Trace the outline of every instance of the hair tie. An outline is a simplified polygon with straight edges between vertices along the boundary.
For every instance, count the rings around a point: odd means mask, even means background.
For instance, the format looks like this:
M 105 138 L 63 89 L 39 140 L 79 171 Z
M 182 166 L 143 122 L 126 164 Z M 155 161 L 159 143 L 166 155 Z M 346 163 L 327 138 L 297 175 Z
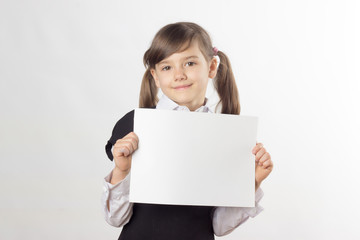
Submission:
M 213 47 L 214 56 L 217 56 L 218 52 L 218 49 L 215 47 Z

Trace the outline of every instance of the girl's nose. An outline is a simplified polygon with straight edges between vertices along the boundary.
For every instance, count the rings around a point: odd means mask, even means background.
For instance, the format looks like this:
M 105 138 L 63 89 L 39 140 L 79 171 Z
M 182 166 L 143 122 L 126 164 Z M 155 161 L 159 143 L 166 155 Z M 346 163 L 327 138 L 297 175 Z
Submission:
M 176 68 L 175 71 L 175 80 L 178 81 L 185 80 L 186 78 L 186 77 L 185 73 L 184 68 L 180 67 L 178 68 Z

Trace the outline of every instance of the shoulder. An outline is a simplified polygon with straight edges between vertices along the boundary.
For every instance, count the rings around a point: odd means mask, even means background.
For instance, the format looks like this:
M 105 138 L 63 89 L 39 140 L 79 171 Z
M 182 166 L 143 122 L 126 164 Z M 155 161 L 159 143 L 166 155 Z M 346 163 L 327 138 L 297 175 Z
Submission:
M 131 110 L 131 111 L 125 114 L 122 118 L 118 120 L 114 127 L 112 134 L 112 138 L 115 140 L 114 145 L 116 141 L 117 140 L 124 137 L 125 136 L 129 133 L 133 131 L 134 118 L 135 110 Z M 154 108 L 156 107 L 152 107 L 150 108 Z
M 124 125 L 129 125 L 133 124 L 134 114 L 135 110 L 131 110 L 130 112 L 126 113 L 123 117 L 119 119 L 115 125 L 113 132 L 114 134 L 114 130 L 118 128 L 124 128 Z
M 124 116 L 117 121 L 114 127 L 112 132 L 112 136 L 110 140 L 114 145 L 116 141 L 117 140 L 122 138 L 125 136 L 132 131 L 133 131 L 133 126 L 134 114 L 135 110 L 132 110 L 124 115 Z

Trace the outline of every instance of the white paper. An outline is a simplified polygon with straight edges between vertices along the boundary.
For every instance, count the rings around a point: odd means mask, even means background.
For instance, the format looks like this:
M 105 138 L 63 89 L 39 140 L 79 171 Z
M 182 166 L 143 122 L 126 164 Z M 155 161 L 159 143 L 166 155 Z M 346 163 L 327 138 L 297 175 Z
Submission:
M 133 154 L 130 185 L 130 202 L 185 205 L 227 206 L 242 207 L 253 207 L 255 203 L 255 157 L 251 151 L 256 144 L 257 122 L 257 117 L 222 114 L 218 114 L 151 109 L 135 109 L 134 132 L 139 136 L 139 147 Z

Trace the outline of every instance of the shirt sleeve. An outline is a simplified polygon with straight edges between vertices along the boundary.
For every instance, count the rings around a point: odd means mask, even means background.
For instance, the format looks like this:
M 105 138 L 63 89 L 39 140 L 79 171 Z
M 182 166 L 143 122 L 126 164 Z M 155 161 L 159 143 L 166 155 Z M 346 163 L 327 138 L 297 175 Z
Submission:
M 104 178 L 104 188 L 102 196 L 102 201 L 104 216 L 107 223 L 115 227 L 121 227 L 128 223 L 132 215 L 133 203 L 129 203 L 130 174 L 127 175 L 123 180 L 113 186 L 110 182 L 112 176 L 112 172 Z
M 249 219 L 249 217 L 254 217 L 258 215 L 263 209 L 258 203 L 264 195 L 262 190 L 259 188 L 255 194 L 255 207 L 217 207 L 214 212 L 213 217 L 213 224 L 214 234 L 217 236 L 223 236 L 228 234 L 232 232 L 236 228 L 243 223 Z

